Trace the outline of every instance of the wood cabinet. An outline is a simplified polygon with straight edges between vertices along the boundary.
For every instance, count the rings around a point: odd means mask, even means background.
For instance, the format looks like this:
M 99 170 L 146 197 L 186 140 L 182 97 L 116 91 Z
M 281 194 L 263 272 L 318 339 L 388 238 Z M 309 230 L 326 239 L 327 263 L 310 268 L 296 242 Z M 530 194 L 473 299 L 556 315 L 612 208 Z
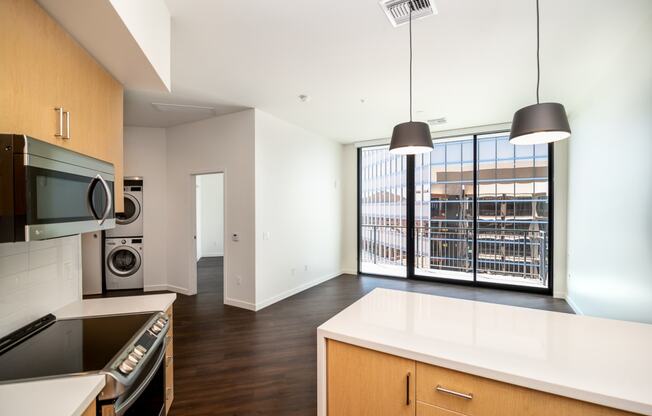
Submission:
M 365 349 L 336 341 L 329 340 L 327 349 L 328 408 L 330 415 L 345 416 L 349 415 L 354 416 L 385 416 L 415 415 L 415 391 L 414 377 L 416 368 L 414 361 Z
M 166 351 L 165 366 L 166 364 L 165 386 L 166 414 L 168 414 L 174 398 L 174 382 L 173 378 L 174 370 L 174 360 L 173 347 L 174 343 L 173 332 L 173 307 L 171 306 L 166 312 L 169 319 L 169 328 L 168 333 L 166 336 Z
M 123 86 L 105 70 L 33 0 L 1 0 L 0 5 L 0 26 L 4 28 L 0 39 L 0 132 L 25 134 L 114 164 L 116 176 L 115 187 L 115 207 L 118 212 L 123 211 Z M 60 127 L 58 111 L 54 108 L 62 108 L 69 116 Z M 66 120 L 70 125 L 69 131 L 65 130 Z M 57 133 L 62 133 L 70 138 L 63 138 Z
M 97 409 L 96 406 L 96 402 L 97 401 L 93 400 L 90 405 L 86 408 L 82 414 L 82 416 L 96 416 Z
M 627 416 L 631 413 L 505 383 L 411 360 L 335 341 L 327 340 L 327 378 L 328 414 L 332 416 L 353 415 L 409 415 L 426 416 L 536 416 L 553 415 L 576 416 Z M 414 375 L 407 394 L 405 377 L 406 371 Z M 412 404 L 407 405 L 406 396 L 411 398 Z

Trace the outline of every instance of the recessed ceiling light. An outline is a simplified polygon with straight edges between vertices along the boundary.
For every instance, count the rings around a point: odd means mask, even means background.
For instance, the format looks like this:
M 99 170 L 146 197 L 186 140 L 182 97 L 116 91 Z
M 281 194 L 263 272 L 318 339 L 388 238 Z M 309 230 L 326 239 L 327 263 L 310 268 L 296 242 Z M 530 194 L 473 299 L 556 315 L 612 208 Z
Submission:
M 427 123 L 432 126 L 441 125 L 446 123 L 447 121 L 446 117 L 441 117 L 439 118 L 431 119 L 427 120 Z
M 159 111 L 164 112 L 174 112 L 193 113 L 216 114 L 215 107 L 181 104 L 159 103 L 151 103 L 152 106 Z
M 298 97 L 301 102 L 307 102 L 311 100 L 311 97 L 307 95 L 303 94 L 302 94 L 298 96 Z

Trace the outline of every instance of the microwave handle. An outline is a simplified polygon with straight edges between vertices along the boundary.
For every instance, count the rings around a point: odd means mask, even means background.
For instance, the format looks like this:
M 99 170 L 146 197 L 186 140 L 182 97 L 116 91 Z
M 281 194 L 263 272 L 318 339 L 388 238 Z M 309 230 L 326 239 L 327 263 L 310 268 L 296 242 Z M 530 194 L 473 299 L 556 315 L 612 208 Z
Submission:
M 111 211 L 113 202 L 112 199 L 111 190 L 107 183 L 99 173 L 96 177 L 102 185 L 105 192 L 107 202 L 105 210 L 102 217 L 99 221 L 99 225 L 102 225 L 106 220 Z

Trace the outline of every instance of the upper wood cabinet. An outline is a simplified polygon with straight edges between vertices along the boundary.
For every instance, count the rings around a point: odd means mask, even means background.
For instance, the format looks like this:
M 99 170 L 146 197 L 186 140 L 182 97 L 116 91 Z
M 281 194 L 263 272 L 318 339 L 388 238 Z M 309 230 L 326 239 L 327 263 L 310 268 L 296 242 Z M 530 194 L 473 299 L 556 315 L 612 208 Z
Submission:
M 0 40 L 0 132 L 24 134 L 115 164 L 115 210 L 121 212 L 123 207 L 123 86 L 105 70 L 36 3 L 32 0 L 0 0 L 0 26 L 4 29 Z M 64 138 L 57 135 L 61 129 L 57 107 L 63 108 L 69 118 L 64 118 Z M 71 126 L 68 132 L 65 128 L 66 123 Z
M 414 361 L 362 348 L 328 339 L 327 354 L 328 402 L 328 414 L 335 416 L 400 416 L 415 415 L 415 384 L 414 380 L 416 368 Z

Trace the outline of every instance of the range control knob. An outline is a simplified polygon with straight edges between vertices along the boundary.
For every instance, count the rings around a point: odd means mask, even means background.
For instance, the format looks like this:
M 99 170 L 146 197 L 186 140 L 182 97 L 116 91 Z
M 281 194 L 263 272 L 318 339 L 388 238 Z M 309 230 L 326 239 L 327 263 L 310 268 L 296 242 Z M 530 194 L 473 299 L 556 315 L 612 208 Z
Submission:
M 144 355 L 144 354 L 141 349 L 140 350 L 137 346 L 132 352 L 130 355 L 132 355 L 138 358 L 138 359 L 142 359 Z
M 166 322 L 166 321 L 162 319 L 158 319 L 156 322 L 158 325 L 162 327 L 165 326 Z
M 119 369 L 122 373 L 126 375 L 131 373 L 134 369 L 134 367 L 129 363 L 127 359 L 126 359 L 119 365 Z
M 137 345 L 134 349 L 134 353 L 135 352 L 139 353 L 143 355 L 147 352 L 147 349 L 141 345 Z
M 154 324 L 150 329 L 154 334 L 158 334 L 162 329 L 163 328 L 156 324 Z
M 130 353 L 127 358 L 127 360 L 135 366 L 140 361 L 140 357 L 132 353 Z

